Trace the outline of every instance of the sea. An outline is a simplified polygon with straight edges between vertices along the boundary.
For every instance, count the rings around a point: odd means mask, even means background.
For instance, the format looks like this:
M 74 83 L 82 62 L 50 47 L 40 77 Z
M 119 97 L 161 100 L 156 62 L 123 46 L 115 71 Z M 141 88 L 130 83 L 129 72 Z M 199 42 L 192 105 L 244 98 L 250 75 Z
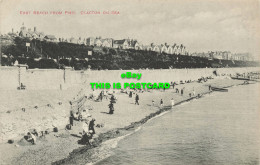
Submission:
M 157 165 L 161 164 L 170 165 L 258 165 L 260 156 L 260 131 L 259 84 L 246 85 L 236 86 L 228 89 L 228 92 L 216 92 L 206 95 L 201 98 L 176 106 L 170 111 L 150 120 L 133 133 L 113 140 L 104 145 L 110 146 L 110 150 L 106 149 L 98 153 L 106 155 L 103 159 L 95 163 L 97 165 L 118 165 L 125 164 L 148 165 Z

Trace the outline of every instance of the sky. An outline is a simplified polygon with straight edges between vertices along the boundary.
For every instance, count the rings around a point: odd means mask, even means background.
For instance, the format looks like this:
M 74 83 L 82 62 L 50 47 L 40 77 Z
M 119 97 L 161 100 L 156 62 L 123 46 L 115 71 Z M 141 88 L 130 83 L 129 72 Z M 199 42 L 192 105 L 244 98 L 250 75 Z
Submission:
M 51 34 L 60 37 L 68 38 L 72 37 L 76 38 L 81 37 L 81 38 L 101 36 L 103 38 L 108 38 L 121 39 L 125 38 L 136 39 L 144 44 L 162 44 L 166 43 L 171 45 L 175 44 L 183 44 L 190 53 L 195 52 L 220 51 L 230 51 L 233 53 L 241 53 L 248 52 L 253 54 L 256 59 L 259 59 L 260 53 L 260 0 L 161 0 L 65 0 L 0 0 L 0 30 L 1 34 L 5 34 L 11 31 L 12 27 L 17 32 L 23 24 L 28 28 L 32 29 L 35 25 L 38 31 L 42 31 L 46 34 Z M 71 15 L 52 15 L 50 11 L 73 11 L 77 14 Z M 100 15 L 81 14 L 82 11 L 101 11 Z M 42 15 L 34 15 L 32 11 L 48 11 L 50 14 Z M 108 14 L 104 15 L 102 11 L 119 11 L 118 15 Z M 20 14 L 21 11 L 30 11 L 29 15 Z

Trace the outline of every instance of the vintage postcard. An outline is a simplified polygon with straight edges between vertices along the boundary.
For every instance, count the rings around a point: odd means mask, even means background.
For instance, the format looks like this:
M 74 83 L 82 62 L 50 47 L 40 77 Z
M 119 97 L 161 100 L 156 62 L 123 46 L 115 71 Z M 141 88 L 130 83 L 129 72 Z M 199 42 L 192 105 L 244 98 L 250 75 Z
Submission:
M 260 110 L 259 106 L 260 56 L 260 0 L 255 0 L 0 0 L 0 164 L 7 165 L 83 164 L 110 165 L 114 164 L 147 165 L 231 165 L 258 165 L 260 161 Z

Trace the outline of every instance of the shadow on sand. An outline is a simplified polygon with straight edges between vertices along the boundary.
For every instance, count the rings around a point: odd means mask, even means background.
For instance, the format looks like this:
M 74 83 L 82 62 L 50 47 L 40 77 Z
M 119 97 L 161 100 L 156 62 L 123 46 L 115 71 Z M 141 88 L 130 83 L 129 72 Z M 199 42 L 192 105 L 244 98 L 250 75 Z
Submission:
M 71 136 L 80 138 L 82 137 L 76 134 L 70 134 Z
M 101 112 L 99 113 L 110 114 L 107 112 Z

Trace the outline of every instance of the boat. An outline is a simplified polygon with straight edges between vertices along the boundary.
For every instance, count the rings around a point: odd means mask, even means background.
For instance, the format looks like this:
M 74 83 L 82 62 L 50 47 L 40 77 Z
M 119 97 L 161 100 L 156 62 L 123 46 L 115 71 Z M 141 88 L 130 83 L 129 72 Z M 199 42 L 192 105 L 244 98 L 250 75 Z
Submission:
M 247 78 L 241 77 L 230 77 L 233 79 L 239 80 L 252 81 L 257 81 L 259 80 Z

